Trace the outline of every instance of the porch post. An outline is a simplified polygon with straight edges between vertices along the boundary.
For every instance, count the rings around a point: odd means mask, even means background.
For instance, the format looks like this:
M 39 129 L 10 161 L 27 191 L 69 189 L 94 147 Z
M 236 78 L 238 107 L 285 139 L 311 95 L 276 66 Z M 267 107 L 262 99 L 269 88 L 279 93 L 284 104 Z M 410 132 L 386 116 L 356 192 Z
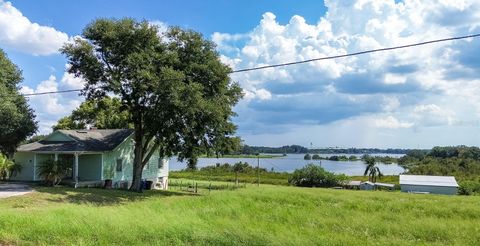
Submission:
M 74 176 L 75 188 L 77 188 L 78 182 L 78 154 L 76 151 L 74 154 Z
M 34 153 L 33 160 L 33 181 L 36 181 L 37 177 L 37 155 L 38 154 Z
M 54 161 L 58 161 L 58 153 L 55 153 L 54 156 Z

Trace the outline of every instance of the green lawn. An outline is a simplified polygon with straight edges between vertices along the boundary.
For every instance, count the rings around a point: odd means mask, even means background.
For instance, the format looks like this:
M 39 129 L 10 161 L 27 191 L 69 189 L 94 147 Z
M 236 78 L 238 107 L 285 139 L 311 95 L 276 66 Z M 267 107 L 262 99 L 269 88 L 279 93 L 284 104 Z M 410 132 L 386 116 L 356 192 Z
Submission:
M 23 196 L 0 200 L 0 244 L 41 245 L 168 245 L 313 245 L 394 245 L 433 244 L 480 245 L 480 196 L 467 196 L 414 195 L 397 192 L 373 192 L 263 185 L 258 188 L 250 184 L 245 189 L 217 191 L 201 196 L 184 193 L 152 191 L 140 194 L 112 190 L 56 188 L 38 188 L 38 192 Z

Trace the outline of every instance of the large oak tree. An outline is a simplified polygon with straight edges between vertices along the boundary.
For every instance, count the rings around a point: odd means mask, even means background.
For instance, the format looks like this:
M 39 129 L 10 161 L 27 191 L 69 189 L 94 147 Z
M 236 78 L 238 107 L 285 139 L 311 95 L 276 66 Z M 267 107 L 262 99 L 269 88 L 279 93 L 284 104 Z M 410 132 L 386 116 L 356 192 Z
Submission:
M 85 28 L 81 37 L 63 47 L 62 51 L 68 58 L 71 65 L 69 72 L 86 79 L 86 85 L 82 92 L 88 99 L 105 97 L 109 92 L 119 96 L 123 107 L 129 111 L 134 130 L 134 156 L 133 180 L 131 190 L 139 191 L 143 168 L 156 150 L 162 158 L 178 155 L 179 159 L 195 160 L 198 155 L 212 149 L 218 151 L 225 142 L 233 137 L 236 127 L 231 121 L 231 117 L 235 115 L 232 108 L 242 96 L 241 88 L 229 78 L 230 68 L 221 62 L 212 42 L 204 39 L 201 34 L 190 30 L 183 30 L 177 27 L 170 28 L 164 33 L 160 33 L 157 27 L 145 21 L 139 22 L 132 19 L 97 19 Z
M 56 125 L 52 126 L 53 131 L 61 129 L 67 130 L 72 129 L 85 129 L 89 126 L 93 126 L 99 129 L 120 129 L 131 128 L 129 112 L 122 107 L 120 98 L 110 97 L 107 96 L 100 99 L 91 99 L 85 101 L 69 115 L 59 119 Z
M 16 65 L 11 62 L 3 51 L 0 49 L 0 152 L 1 152 L 11 158 L 19 144 L 28 137 L 33 135 L 37 130 L 38 128 L 34 112 L 29 106 L 27 100 L 18 92 L 19 88 L 19 85 L 23 80 L 21 72 Z

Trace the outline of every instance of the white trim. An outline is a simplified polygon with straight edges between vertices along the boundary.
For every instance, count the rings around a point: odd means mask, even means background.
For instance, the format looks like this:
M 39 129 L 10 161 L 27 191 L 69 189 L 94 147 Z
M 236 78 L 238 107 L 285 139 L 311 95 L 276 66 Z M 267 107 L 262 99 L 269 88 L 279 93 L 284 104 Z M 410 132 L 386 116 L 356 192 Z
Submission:
M 78 182 L 78 163 L 79 165 L 78 161 L 79 153 L 75 153 L 74 156 L 74 174 L 75 188 L 77 188 Z
M 102 152 L 101 157 L 101 180 L 104 180 L 104 155 Z
M 37 177 L 36 170 L 37 158 L 37 154 L 35 153 L 34 152 L 33 163 L 33 181 L 36 181 L 36 175 Z

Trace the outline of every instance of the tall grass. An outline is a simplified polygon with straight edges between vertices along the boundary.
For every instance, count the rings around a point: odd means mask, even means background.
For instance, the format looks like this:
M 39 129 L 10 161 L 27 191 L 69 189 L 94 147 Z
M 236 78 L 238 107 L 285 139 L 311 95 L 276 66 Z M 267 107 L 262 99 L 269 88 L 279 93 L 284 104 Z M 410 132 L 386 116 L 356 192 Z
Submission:
M 440 245 L 446 244 L 475 245 L 480 244 L 480 197 L 417 195 L 400 193 L 338 190 L 263 185 L 258 188 L 253 186 L 233 191 L 217 191 L 201 196 L 175 192 L 150 191 L 142 194 L 111 190 L 55 188 L 40 188 L 34 194 L 0 200 L 0 244 L 53 245 L 242 245 L 401 245 L 423 244 Z

